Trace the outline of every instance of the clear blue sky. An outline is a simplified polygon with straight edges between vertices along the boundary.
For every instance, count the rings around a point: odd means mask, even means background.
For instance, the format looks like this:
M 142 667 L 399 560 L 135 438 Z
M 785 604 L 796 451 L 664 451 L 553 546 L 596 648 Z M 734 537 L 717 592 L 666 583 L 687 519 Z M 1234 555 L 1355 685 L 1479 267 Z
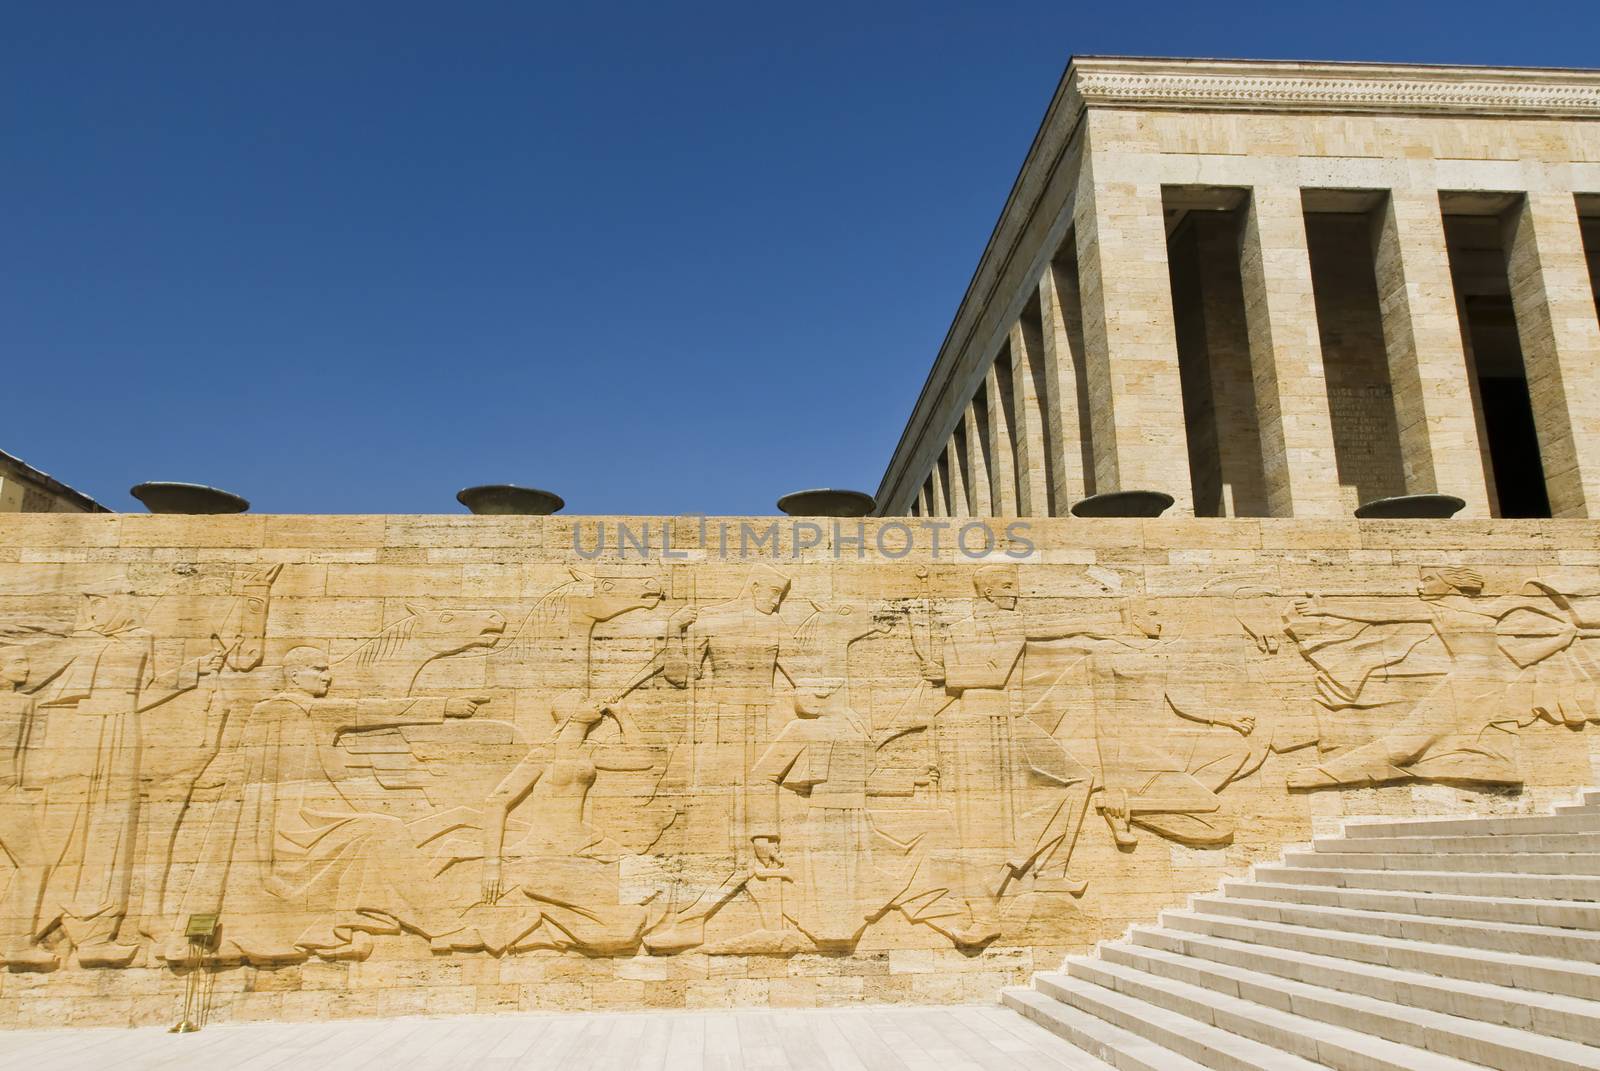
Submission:
M 874 490 L 1063 67 L 1072 52 L 1562 65 L 1600 65 L 1600 18 L 1589 4 L 1055 3 L 654 4 L 38 3 L 7 5 L 0 52 L 0 445 L 118 509 L 140 509 L 125 490 L 142 478 L 214 482 L 273 512 L 456 512 L 455 490 L 479 482 L 523 482 L 563 493 L 572 513 L 770 512 L 777 494 L 819 484 Z

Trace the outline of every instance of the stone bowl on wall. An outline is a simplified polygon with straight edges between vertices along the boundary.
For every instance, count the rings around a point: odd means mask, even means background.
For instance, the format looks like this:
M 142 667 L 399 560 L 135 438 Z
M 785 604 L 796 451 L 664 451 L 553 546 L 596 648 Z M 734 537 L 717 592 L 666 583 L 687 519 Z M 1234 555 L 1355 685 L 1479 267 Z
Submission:
M 240 496 L 211 486 L 181 482 L 157 481 L 137 484 L 130 489 L 130 494 L 144 504 L 152 514 L 219 514 L 242 513 L 250 508 L 249 501 Z
M 821 488 L 803 490 L 784 495 L 777 502 L 778 509 L 789 516 L 862 517 L 870 515 L 877 505 L 873 496 L 857 491 L 844 489 Z
M 506 484 L 470 486 L 457 493 L 457 499 L 473 513 L 480 515 L 551 515 L 564 508 L 565 502 L 559 495 L 545 490 Z
M 1143 490 L 1128 490 L 1102 493 L 1087 497 L 1074 504 L 1071 508 L 1072 515 L 1078 517 L 1158 517 L 1175 503 L 1173 497 L 1163 492 Z
M 1444 519 L 1452 517 L 1465 506 L 1464 500 L 1452 495 L 1433 493 L 1423 493 L 1375 499 L 1362 504 L 1353 512 L 1357 519 Z

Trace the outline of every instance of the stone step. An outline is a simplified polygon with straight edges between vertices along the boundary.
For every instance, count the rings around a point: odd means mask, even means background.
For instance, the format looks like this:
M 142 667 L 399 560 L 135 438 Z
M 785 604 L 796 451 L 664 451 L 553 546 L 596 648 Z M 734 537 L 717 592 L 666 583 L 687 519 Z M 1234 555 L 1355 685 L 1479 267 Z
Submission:
M 1095 958 L 1069 957 L 1062 973 L 1035 975 L 1035 992 L 1008 1001 L 1062 1036 L 1101 1055 L 1118 1068 L 1204 1067 L 1229 1071 L 1323 1066 L 1345 1071 L 1413 1071 L 1491 1067 L 1512 1071 L 1600 1071 L 1600 790 L 1589 790 L 1551 815 L 1347 822 L 1344 835 L 1286 851 L 1279 863 L 1254 866 L 1248 878 L 1225 879 L 1216 893 L 1192 897 L 1188 910 L 1162 912 L 1158 926 L 1134 926 L 1122 940 L 1102 943 Z
M 1600 853 L 1507 853 L 1437 854 L 1424 857 L 1427 865 L 1421 868 L 1422 858 L 1400 854 L 1348 853 L 1309 851 L 1288 851 L 1283 856 L 1284 864 L 1291 866 L 1336 869 L 1424 869 L 1440 871 L 1469 871 L 1485 873 L 1520 873 L 1600 876 Z
M 1066 975 L 1040 973 L 1034 979 L 1036 990 L 1068 1007 L 1096 1017 L 1162 1047 L 1192 1063 L 1219 1071 L 1307 1071 L 1324 1065 L 1272 1047 L 1127 994 Z M 1170 1065 L 1157 1062 L 1156 1067 L 1164 1068 Z
M 1527 992 L 1516 988 L 1397 969 L 1388 966 L 1205 935 L 1137 925 L 1130 930 L 1126 944 L 1208 961 L 1431 1011 L 1534 1032 L 1590 1045 L 1600 1045 L 1600 1002 L 1543 992 Z M 1102 945 L 1102 955 L 1124 944 Z
M 1001 995 L 1002 1003 L 1083 1050 L 1089 1058 L 1118 1071 L 1203 1071 L 1205 1065 L 1196 1063 L 1156 1043 L 1032 989 L 1017 989 L 1004 990 Z
M 1334 869 L 1294 867 L 1278 864 L 1255 866 L 1253 873 L 1257 880 L 1293 885 L 1315 885 L 1342 888 L 1428 892 L 1481 896 L 1522 897 L 1537 899 L 1600 902 L 1600 876 L 1538 875 L 1498 873 L 1428 871 L 1424 870 Z
M 1344 835 L 1357 838 L 1380 837 L 1575 833 L 1600 831 L 1600 813 L 1565 815 L 1537 815 L 1494 817 L 1449 817 L 1405 820 L 1347 821 L 1344 826 Z
M 1224 880 L 1222 893 L 1230 898 L 1291 903 L 1403 914 L 1600 931 L 1600 904 L 1561 900 L 1466 895 L 1415 891 L 1391 891 L 1329 886 L 1282 884 L 1261 881 Z
M 1590 789 L 1582 791 L 1576 800 L 1571 801 L 1556 805 L 1553 809 L 1553 813 L 1560 815 L 1569 814 L 1581 814 L 1600 813 L 1600 791 Z
M 1191 898 L 1190 909 L 1200 913 L 1398 939 L 1600 964 L 1600 932 L 1500 922 L 1493 922 L 1265 900 L 1247 900 L 1215 895 Z
M 1600 852 L 1600 832 L 1582 833 L 1426 836 L 1398 837 L 1336 837 L 1315 839 L 1313 847 L 1318 853 L 1355 854 L 1378 853 L 1410 855 L 1453 854 L 1558 853 L 1584 854 Z
M 1178 1014 L 1191 1021 L 1186 1030 L 1191 1034 L 1197 1029 L 1219 1030 L 1276 1055 L 1280 1061 L 1287 1057 L 1305 1064 L 1331 1067 L 1339 1071 L 1477 1071 L 1476 1066 L 1441 1054 L 1417 1048 L 1221 992 L 1099 960 L 1076 958 L 1068 959 L 1068 975 L 1040 974 L 1034 981 L 1039 991 L 1085 1010 L 1098 999 L 1104 1005 L 1106 992 L 1139 1003 L 1148 1019 L 1158 1014 Z M 1256 1065 L 1273 1066 L 1246 1046 L 1235 1045 L 1229 1056 L 1254 1060 Z M 1127 1029 L 1150 1036 L 1139 1024 L 1122 1023 Z M 1070 983 L 1082 983 L 1096 988 L 1087 993 Z M 1200 1058 L 1208 1066 L 1226 1066 Z
M 1600 968 L 1583 962 L 1449 945 L 1185 911 L 1168 911 L 1161 914 L 1160 924 L 1164 929 L 1205 935 L 1445 977 L 1564 995 L 1589 1000 L 1600 1000 Z
M 1595 1071 L 1600 1068 L 1600 1049 L 1527 1031 L 1389 1001 L 1372 994 L 1351 992 L 1142 946 L 1116 943 L 1101 946 L 1098 960 L 1068 961 L 1071 974 L 1159 1003 L 1161 997 L 1142 982 L 1140 988 L 1103 978 L 1111 965 L 1122 970 L 1196 987 L 1428 1052 L 1511 1071 Z M 1264 1034 L 1257 1039 L 1273 1045 L 1276 1040 Z M 1316 1051 L 1301 1053 L 1315 1060 Z

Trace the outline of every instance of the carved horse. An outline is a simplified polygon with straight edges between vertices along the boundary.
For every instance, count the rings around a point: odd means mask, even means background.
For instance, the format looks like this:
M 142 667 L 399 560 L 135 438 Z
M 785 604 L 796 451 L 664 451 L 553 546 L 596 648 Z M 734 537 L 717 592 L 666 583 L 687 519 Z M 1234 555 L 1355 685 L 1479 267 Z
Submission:
M 638 609 L 653 609 L 665 598 L 660 580 L 654 576 L 605 577 L 569 568 L 572 579 L 548 592 L 523 619 L 509 641 L 489 653 L 497 662 L 496 679 L 514 687 L 537 688 L 553 692 L 576 688 L 587 696 L 591 691 L 593 672 L 593 634 L 596 626 Z
M 367 694 L 389 690 L 403 677 L 405 682 L 404 694 L 415 694 L 418 680 L 433 662 L 470 651 L 492 648 L 503 636 L 506 626 L 505 616 L 497 610 L 450 608 L 434 609 L 407 603 L 407 615 L 384 628 L 381 632 L 358 643 L 356 647 L 332 664 L 336 692 L 349 692 L 354 687 Z

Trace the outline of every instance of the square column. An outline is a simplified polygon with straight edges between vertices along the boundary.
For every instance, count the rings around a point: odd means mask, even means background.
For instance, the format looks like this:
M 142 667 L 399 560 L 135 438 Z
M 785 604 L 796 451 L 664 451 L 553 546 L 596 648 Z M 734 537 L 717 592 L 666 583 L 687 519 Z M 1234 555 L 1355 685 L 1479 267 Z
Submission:
M 1552 516 L 1577 518 L 1600 516 L 1600 330 L 1574 198 L 1570 193 L 1531 193 L 1506 218 L 1507 273 Z
M 1019 516 L 1050 516 L 1049 476 L 1043 408 L 1040 387 L 1043 370 L 1042 343 L 1037 333 L 1028 330 L 1024 321 L 1020 320 L 1012 326 L 1009 337 L 1014 425 L 1012 431 L 1016 446 L 1015 458 Z
M 1155 490 L 1174 496 L 1173 515 L 1192 515 L 1193 507 L 1161 191 L 1156 181 L 1111 181 L 1095 175 L 1092 151 L 1086 151 L 1074 214 L 1082 302 L 1085 368 L 1092 425 L 1096 491 Z
M 1043 351 L 1045 396 L 1044 400 L 1045 422 L 1049 447 L 1053 497 L 1056 515 L 1067 515 L 1071 505 L 1090 493 L 1085 477 L 1086 448 L 1082 440 L 1082 423 L 1078 388 L 1082 367 L 1082 335 L 1081 310 L 1075 273 L 1052 264 L 1046 267 L 1039 284 Z
M 1251 194 L 1240 235 L 1240 269 L 1269 515 L 1277 517 L 1334 517 L 1342 515 L 1332 425 L 1300 191 L 1296 188 L 1256 187 Z
M 914 505 L 914 515 L 921 517 L 925 517 L 929 516 L 929 498 L 927 486 L 925 482 L 918 490 L 916 501 Z
M 988 407 L 987 421 L 990 449 L 990 480 L 997 516 L 1018 516 L 1014 445 L 1010 428 L 1011 390 L 1012 384 L 1009 376 L 1001 377 L 995 364 L 991 362 L 986 374 L 985 395 Z
M 1470 376 L 1458 318 L 1437 191 L 1392 190 L 1377 220 L 1374 255 L 1385 346 L 1389 367 L 1407 493 L 1437 492 L 1459 496 L 1467 502 L 1462 517 L 1488 517 L 1488 495 Z
M 964 461 L 963 453 L 956 437 L 953 433 L 945 449 L 947 477 L 950 501 L 950 515 L 954 517 L 966 517 L 971 515 L 966 485 L 962 468 Z
M 967 405 L 964 420 L 964 436 L 967 453 L 970 488 L 974 516 L 994 516 L 990 479 L 985 454 L 985 430 L 983 425 L 987 420 L 979 418 L 978 403 L 975 399 Z
M 949 515 L 948 498 L 945 491 L 943 478 L 939 459 L 936 458 L 930 472 L 929 481 L 930 507 L 930 517 L 944 517 Z

